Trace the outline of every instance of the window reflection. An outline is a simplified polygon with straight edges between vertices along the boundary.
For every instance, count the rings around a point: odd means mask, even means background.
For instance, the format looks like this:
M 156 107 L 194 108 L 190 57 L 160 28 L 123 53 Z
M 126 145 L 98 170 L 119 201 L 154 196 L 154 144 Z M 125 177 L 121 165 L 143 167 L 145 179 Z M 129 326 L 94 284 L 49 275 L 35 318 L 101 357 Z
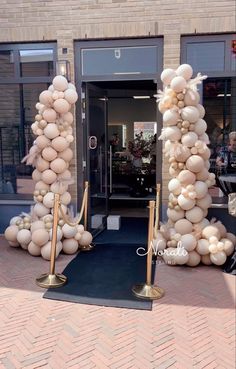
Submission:
M 2 78 L 13 77 L 14 75 L 13 51 L 9 50 L 0 50 L 0 78 Z
M 36 50 L 19 50 L 20 60 L 21 77 L 44 76 L 49 76 L 53 75 L 53 50 L 51 49 L 40 49 Z
M 210 162 L 211 166 L 210 170 L 216 174 L 217 180 L 218 191 L 214 191 L 213 195 L 223 195 L 223 193 L 219 191 L 220 185 L 218 178 L 223 174 L 227 174 L 231 173 L 231 166 L 228 159 L 230 149 L 232 146 L 230 142 L 231 133 L 236 131 L 236 78 L 209 78 L 204 82 L 203 91 L 203 102 L 206 112 L 205 119 L 208 127 L 207 132 L 210 138 L 210 143 L 211 155 Z

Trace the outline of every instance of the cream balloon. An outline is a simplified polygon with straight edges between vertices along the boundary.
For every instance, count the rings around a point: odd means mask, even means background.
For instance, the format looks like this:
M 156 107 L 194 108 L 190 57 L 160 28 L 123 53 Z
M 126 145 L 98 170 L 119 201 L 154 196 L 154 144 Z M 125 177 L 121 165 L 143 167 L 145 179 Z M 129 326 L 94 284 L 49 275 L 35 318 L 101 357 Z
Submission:
M 70 104 L 64 99 L 58 99 L 55 101 L 54 102 L 53 106 L 56 111 L 57 112 L 61 114 L 63 114 L 67 113 L 70 109 Z
M 56 121 L 57 115 L 56 111 L 53 109 L 46 109 L 45 111 L 44 109 L 43 116 L 44 120 L 50 123 L 52 123 Z
M 81 238 L 79 242 L 80 245 L 82 246 L 86 246 L 90 245 L 90 244 L 92 241 L 92 236 L 90 232 L 86 231 L 85 230 L 82 234 Z
M 51 147 L 47 147 L 43 149 L 42 153 L 42 157 L 47 161 L 53 161 L 57 156 L 57 151 L 55 150 Z
M 175 142 L 175 141 L 179 141 L 181 137 L 181 132 L 179 128 L 175 126 L 168 126 L 163 129 L 163 134 L 165 139 L 168 140 Z
M 36 144 L 39 149 L 42 150 L 47 146 L 50 144 L 50 140 L 44 135 L 40 135 L 42 136 L 37 137 L 35 141 Z
M 186 168 L 192 172 L 196 173 L 201 172 L 204 168 L 205 163 L 202 157 L 198 155 L 193 155 L 189 157 L 186 162 Z
M 202 255 L 201 258 L 201 262 L 205 265 L 210 266 L 208 265 L 212 265 L 212 263 L 210 258 L 210 254 L 206 254 L 208 255 Z
M 181 209 L 185 210 L 189 210 L 193 208 L 194 207 L 196 203 L 195 199 L 193 199 L 186 197 L 182 194 L 181 193 L 178 197 L 178 203 L 181 208 Z
M 187 86 L 186 80 L 181 76 L 177 76 L 175 77 L 171 80 L 170 85 L 171 89 L 177 93 L 183 91 Z
M 78 251 L 78 247 L 79 247 L 78 241 L 73 238 L 67 238 L 69 239 L 64 239 L 62 243 L 63 247 L 63 252 L 67 254 L 73 254 L 77 252 Z
M 167 211 L 167 215 L 169 219 L 170 219 L 174 222 L 183 218 L 185 213 L 184 212 L 181 208 L 179 211 L 177 211 L 173 209 L 169 209 L 168 207 Z
M 234 246 L 232 241 L 226 238 L 223 238 L 219 241 L 223 242 L 224 248 L 223 246 L 223 250 L 227 256 L 231 255 L 234 251 Z
M 174 194 L 175 195 L 179 195 L 181 192 L 181 184 L 179 180 L 175 178 L 174 178 L 170 180 L 168 184 L 168 190 Z
M 41 247 L 42 246 L 48 242 L 49 238 L 49 233 L 45 230 L 47 229 L 36 229 L 32 234 L 32 240 L 36 245 Z
M 50 167 L 53 171 L 54 172 L 58 174 L 63 173 L 66 169 L 66 163 L 63 159 L 59 158 L 57 158 L 50 163 Z
M 48 169 L 42 172 L 42 181 L 49 185 L 56 181 L 57 177 L 57 175 L 53 170 L 49 169 Z
M 73 152 L 69 147 L 64 150 L 65 151 L 59 152 L 58 157 L 63 159 L 64 161 L 69 163 L 72 160 L 73 156 Z M 65 141 L 67 142 L 66 139 Z
M 67 79 L 63 76 L 59 75 L 55 77 L 54 78 L 52 82 L 54 89 L 58 91 L 62 91 L 62 92 L 66 90 L 68 88 L 68 84 Z
M 23 229 L 21 231 L 20 229 L 18 233 L 17 234 L 17 241 L 18 241 L 20 245 L 28 245 L 30 243 L 31 239 L 31 232 L 29 230 Z
M 203 118 L 205 115 L 205 109 L 200 103 L 199 105 L 198 103 L 197 108 L 199 112 L 200 118 Z
M 183 170 L 179 173 L 178 178 L 178 179 L 182 185 L 186 186 L 194 183 L 196 179 L 196 178 L 195 174 L 188 170 Z
M 75 227 L 73 227 L 67 224 L 66 224 L 62 227 L 62 231 L 65 238 L 72 238 L 76 235 L 77 231 L 77 228 Z
M 199 110 L 194 106 L 185 106 L 181 111 L 181 116 L 183 120 L 186 120 L 190 122 L 191 123 L 197 122 L 200 116 Z
M 28 252 L 33 256 L 40 256 L 41 254 L 41 248 L 33 242 L 31 241 L 28 246 Z
M 168 69 L 164 69 L 163 72 L 162 72 L 160 77 L 164 85 L 169 85 L 174 77 L 176 77 L 176 73 L 173 69 L 167 68 Z
M 197 135 L 201 135 L 204 134 L 207 129 L 207 125 L 205 121 L 206 120 L 204 120 L 200 118 L 195 124 L 194 127 L 194 131 Z
M 199 94 L 198 92 L 191 89 L 188 89 L 185 94 L 184 97 L 184 103 L 187 107 L 189 105 L 193 106 L 197 106 L 199 102 L 200 98 Z
M 49 168 L 49 162 L 41 157 L 40 155 L 36 160 L 36 168 L 39 172 L 43 172 L 45 170 Z
M 50 209 L 53 208 L 54 204 L 54 198 L 55 196 L 53 192 L 49 192 L 44 196 L 43 201 L 44 206 L 45 206 Z
M 39 100 L 42 105 L 51 106 L 51 105 L 53 102 L 52 96 L 52 92 L 48 90 L 45 90 L 41 92 L 39 96 Z M 39 105 L 37 105 L 36 109 L 40 110 L 40 108 L 43 108 Z
M 71 201 L 71 196 L 69 192 L 65 192 L 61 197 L 60 199 L 61 203 L 65 205 L 69 205 L 69 204 Z
M 67 89 L 65 92 L 64 97 L 68 102 L 70 104 L 74 104 L 78 99 L 78 95 L 76 91 L 72 89 Z
M 187 263 L 186 264 L 191 267 L 195 267 L 196 266 L 200 263 L 201 259 L 200 255 L 195 251 L 191 251 L 190 253 L 189 251 L 189 258 Z
M 180 239 L 179 243 L 181 247 L 182 247 L 189 252 L 194 250 L 197 244 L 196 238 L 191 234 L 183 234 Z
M 42 190 L 48 191 L 49 189 L 49 185 L 44 182 L 41 180 L 40 181 L 36 183 L 35 188 L 35 190 L 43 191 Z
M 49 214 L 50 210 L 41 203 L 36 203 L 33 210 L 35 215 L 36 215 L 40 218 L 48 214 Z
M 212 263 L 219 266 L 224 264 L 227 258 L 226 253 L 223 251 L 219 251 L 213 254 L 211 252 L 210 257 L 210 259 Z
M 182 144 L 185 146 L 190 148 L 194 146 L 198 139 L 198 137 L 196 133 L 192 132 L 187 132 L 189 133 L 184 134 L 181 139 Z
M 192 67 L 188 64 L 182 64 L 177 68 L 176 73 L 179 76 L 181 76 L 186 79 L 184 80 L 189 80 L 192 76 L 193 75 L 193 71 Z
M 202 234 L 203 238 L 209 239 L 209 238 L 213 236 L 217 237 L 218 241 L 220 238 L 220 233 L 219 229 L 215 226 L 214 225 L 210 225 L 206 227 L 202 230 Z
M 205 239 L 200 239 L 197 241 L 197 245 L 196 250 L 200 255 L 205 255 L 209 254 L 209 241 Z
M 62 120 L 65 121 L 70 125 L 73 123 L 73 114 L 70 112 L 68 112 L 62 115 Z
M 31 224 L 31 233 L 32 233 L 36 230 L 40 229 L 44 229 L 45 225 L 44 227 L 44 222 L 40 220 L 38 221 L 36 221 Z
M 46 260 L 50 260 L 51 256 L 51 241 L 47 242 L 42 248 L 41 246 L 41 256 Z M 60 248 L 60 244 L 59 241 L 56 245 L 56 258 L 57 258 L 60 252 L 61 246 Z
M 64 151 L 68 148 L 69 144 L 65 138 L 60 136 L 59 136 L 54 139 L 53 139 L 51 144 L 53 149 L 60 153 Z M 71 160 L 70 158 L 69 162 Z
M 207 193 L 203 198 L 199 199 L 197 199 L 196 204 L 198 206 L 204 210 L 208 209 L 211 206 L 212 202 L 212 197 Z
M 5 231 L 4 234 L 5 237 L 7 241 L 14 242 L 18 241 L 17 240 L 17 235 L 19 231 L 19 230 L 18 226 L 13 224 L 13 225 L 8 226 Z
M 208 193 L 208 187 L 205 182 L 201 181 L 196 181 L 194 185 L 194 190 L 196 193 L 196 197 L 197 199 L 201 199 L 205 197 Z
M 193 229 L 193 226 L 191 222 L 186 219 L 180 219 L 175 223 L 174 227 L 177 233 L 180 233 L 181 235 L 189 233 L 191 233 Z
M 179 113 L 176 110 L 172 109 L 168 109 L 163 115 L 163 121 L 164 125 L 172 126 L 176 125 L 180 117 Z
M 54 123 L 49 123 L 44 130 L 44 133 L 47 138 L 52 139 L 56 138 L 60 133 L 56 124 Z

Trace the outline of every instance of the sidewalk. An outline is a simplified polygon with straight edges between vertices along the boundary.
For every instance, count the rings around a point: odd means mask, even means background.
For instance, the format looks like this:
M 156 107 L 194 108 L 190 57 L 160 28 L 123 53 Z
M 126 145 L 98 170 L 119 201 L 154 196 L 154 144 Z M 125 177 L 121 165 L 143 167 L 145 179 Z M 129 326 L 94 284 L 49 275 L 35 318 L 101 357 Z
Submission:
M 235 369 L 235 314 L 234 307 L 235 277 L 224 273 L 216 267 L 200 267 L 196 268 L 172 267 L 164 265 L 158 265 L 156 279 L 158 283 L 167 293 L 161 300 L 154 302 L 152 311 L 133 310 L 92 306 L 42 299 L 44 291 L 35 285 L 35 278 L 49 269 L 49 263 L 40 258 L 35 258 L 22 250 L 9 247 L 2 237 L 0 243 L 0 369 L 29 369 L 33 368 L 54 369 L 129 369 L 163 369 L 167 368 L 186 369 L 214 369 Z M 74 256 L 62 255 L 57 260 L 56 270 L 60 273 Z

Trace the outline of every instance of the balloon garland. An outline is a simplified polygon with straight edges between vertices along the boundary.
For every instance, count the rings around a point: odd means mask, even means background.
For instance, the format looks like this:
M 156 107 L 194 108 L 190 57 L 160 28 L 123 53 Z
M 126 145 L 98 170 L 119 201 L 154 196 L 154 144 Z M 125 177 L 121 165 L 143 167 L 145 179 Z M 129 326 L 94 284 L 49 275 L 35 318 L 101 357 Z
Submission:
M 23 160 L 29 165 L 33 165 L 35 168 L 32 174 L 32 179 L 36 182 L 35 189 L 33 194 L 35 203 L 30 214 L 24 214 L 14 217 L 10 220 L 10 224 L 5 231 L 5 237 L 11 247 L 18 247 L 20 246 L 34 256 L 42 256 L 45 260 L 50 260 L 53 217 L 54 193 L 60 193 L 60 197 L 62 212 L 68 215 L 68 206 L 71 201 L 71 196 L 68 190 L 68 186 L 73 183 L 73 179 L 69 170 L 69 164 L 73 157 L 73 152 L 69 146 L 74 140 L 72 125 L 73 123 L 73 116 L 70 111 L 73 104 L 77 101 L 78 97 L 75 87 L 72 83 L 68 83 L 65 77 L 61 76 L 56 76 L 49 88 L 41 93 L 39 97 L 39 102 L 35 105 L 38 112 L 35 117 L 35 121 L 31 126 L 33 132 L 37 137 L 27 156 Z M 63 214 L 59 211 L 59 219 L 57 233 L 56 258 L 62 250 L 65 254 L 72 254 L 78 251 L 79 245 L 86 246 L 90 244 L 92 240 L 92 236 L 89 232 L 85 231 L 83 225 L 70 226 L 63 221 Z
M 210 222 L 206 217 L 212 200 L 208 190 L 215 182 L 215 175 L 209 172 L 210 164 L 209 165 L 210 151 L 208 147 L 209 138 L 206 133 L 207 125 L 204 119 L 205 109 L 200 103 L 200 97 L 196 87 L 207 77 L 198 73 L 196 78 L 192 78 L 193 72 L 192 67 L 187 64 L 182 64 L 176 70 L 170 69 L 165 69 L 160 76 L 164 86 L 164 91 L 158 91 L 157 99 L 159 111 L 163 114 L 163 123 L 164 127 L 159 138 L 164 141 L 164 154 L 169 160 L 169 172 L 171 179 L 168 184 L 169 196 L 167 214 L 168 220 L 167 224 L 162 224 L 154 242 L 157 250 L 161 250 L 165 262 L 172 265 L 181 265 L 196 266 L 201 262 L 206 265 L 214 264 L 219 265 L 224 264 L 228 255 L 232 254 L 236 243 L 236 238 L 234 234 L 228 233 L 225 227 L 221 222 L 214 219 Z

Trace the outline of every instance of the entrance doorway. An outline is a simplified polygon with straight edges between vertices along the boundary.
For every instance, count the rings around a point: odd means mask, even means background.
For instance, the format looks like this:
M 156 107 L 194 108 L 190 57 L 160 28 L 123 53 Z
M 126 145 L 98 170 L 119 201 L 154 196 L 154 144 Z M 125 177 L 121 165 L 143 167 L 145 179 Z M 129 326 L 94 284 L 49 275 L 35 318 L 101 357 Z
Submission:
M 120 81 L 90 82 L 84 83 L 82 87 L 85 98 L 85 142 L 87 142 L 86 155 L 86 173 L 90 186 L 90 199 L 89 210 L 90 228 L 95 229 L 101 229 L 106 223 L 107 215 L 119 215 L 123 217 L 147 217 L 148 213 L 147 209 L 148 201 L 155 198 L 156 190 L 156 183 L 160 182 L 161 176 L 161 143 L 155 139 L 160 135 L 161 125 L 157 118 L 157 108 L 155 95 L 157 90 L 157 84 L 152 80 L 138 80 L 134 81 Z

